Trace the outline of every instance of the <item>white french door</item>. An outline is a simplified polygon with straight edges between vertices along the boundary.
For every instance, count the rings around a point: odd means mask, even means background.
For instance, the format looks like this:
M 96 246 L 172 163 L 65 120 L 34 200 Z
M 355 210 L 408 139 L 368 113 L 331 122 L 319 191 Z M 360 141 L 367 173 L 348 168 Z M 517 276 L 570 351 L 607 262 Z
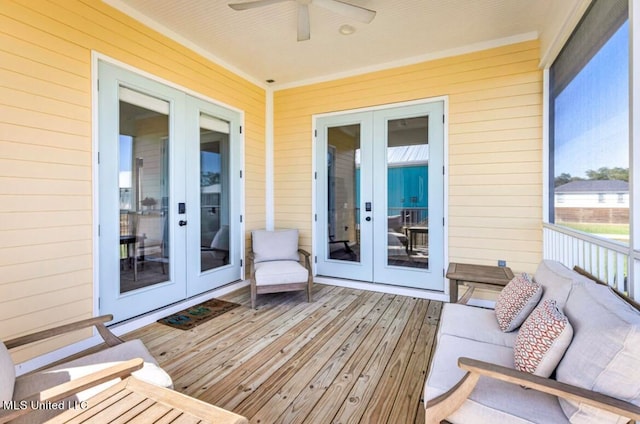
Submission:
M 443 101 L 376 109 L 371 111 L 334 114 L 317 118 L 316 163 L 317 174 L 316 225 L 317 274 L 327 276 L 433 290 L 443 290 L 444 248 L 444 156 Z
M 192 296 L 222 285 L 240 278 L 241 239 L 240 200 L 241 187 L 240 169 L 241 145 L 239 141 L 240 129 L 240 118 L 237 112 L 194 98 L 190 98 L 187 107 L 188 136 L 186 168 L 186 188 L 187 204 L 192 205 L 188 214 L 194 225 L 190 222 L 186 229 L 190 248 L 186 256 L 187 266 L 187 295 Z
M 239 130 L 241 117 L 239 113 L 193 97 L 177 89 L 99 60 L 98 131 L 99 285 L 99 309 L 101 314 L 113 313 L 115 321 L 121 321 L 207 291 L 240 278 L 240 212 L 239 208 L 241 143 Z

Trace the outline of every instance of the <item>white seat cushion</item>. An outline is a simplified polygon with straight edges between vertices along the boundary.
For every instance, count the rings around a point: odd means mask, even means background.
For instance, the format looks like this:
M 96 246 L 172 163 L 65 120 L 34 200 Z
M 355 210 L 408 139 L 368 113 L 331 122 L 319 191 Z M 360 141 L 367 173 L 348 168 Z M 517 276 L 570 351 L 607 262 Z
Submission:
M 308 270 L 298 262 L 289 260 L 290 261 L 274 261 L 255 263 L 255 280 L 257 286 L 279 285 L 293 283 L 300 283 L 308 281 Z
M 569 422 L 562 411 L 556 397 L 508 383 L 485 377 L 481 377 L 470 396 L 457 411 L 446 419 L 453 424 L 491 424 L 500 423 L 529 424 L 533 423 L 546 424 L 550 423 L 561 424 Z M 494 345 L 448 335 L 442 335 L 439 340 L 425 387 L 425 401 L 430 400 L 452 388 L 465 374 L 457 365 L 458 358 L 462 356 L 485 361 L 513 368 L 513 350 L 507 347 Z
M 4 343 L 0 342 L 0 403 L 12 400 L 13 396 L 15 380 L 15 367 L 10 354 L 7 349 Z
M 488 343 L 509 347 L 513 347 L 518 332 L 502 332 L 498 325 L 494 310 L 454 303 L 444 303 L 439 325 L 438 338 L 442 334 L 447 334 Z

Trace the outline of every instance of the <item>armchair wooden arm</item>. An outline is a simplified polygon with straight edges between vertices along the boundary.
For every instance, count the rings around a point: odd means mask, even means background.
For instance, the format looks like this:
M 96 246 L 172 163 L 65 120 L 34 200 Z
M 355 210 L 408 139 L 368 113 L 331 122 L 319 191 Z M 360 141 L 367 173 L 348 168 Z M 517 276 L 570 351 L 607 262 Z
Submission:
M 593 391 L 513 369 L 469 358 L 461 357 L 458 361 L 458 366 L 468 372 L 457 385 L 444 394 L 433 399 L 426 404 L 426 423 L 439 423 L 459 408 L 473 390 L 480 376 L 484 376 L 515 384 L 546 393 L 569 400 L 579 402 L 635 420 L 640 420 L 640 407 L 630 403 Z
M 34 404 L 53 403 L 61 400 L 90 388 L 112 380 L 118 378 L 122 379 L 128 376 L 133 372 L 142 368 L 144 363 L 143 359 L 136 358 L 131 360 L 121 363 L 53 387 L 27 397 L 16 401 L 18 408 L 12 409 L 0 409 L 0 423 L 5 423 L 23 415 L 28 414 L 32 409 L 28 407 Z M 27 405 L 23 408 L 21 405 Z
M 309 252 L 303 249 L 299 248 L 298 251 L 298 253 L 304 256 L 304 266 L 306 267 L 310 274 L 311 274 L 311 269 L 310 256 L 311 256 Z
M 5 346 L 10 349 L 38 341 L 75 331 L 88 327 L 95 326 L 97 330 L 107 345 L 114 346 L 123 343 L 123 340 L 114 335 L 103 323 L 113 320 L 113 315 L 103 315 L 48 329 L 4 341 Z

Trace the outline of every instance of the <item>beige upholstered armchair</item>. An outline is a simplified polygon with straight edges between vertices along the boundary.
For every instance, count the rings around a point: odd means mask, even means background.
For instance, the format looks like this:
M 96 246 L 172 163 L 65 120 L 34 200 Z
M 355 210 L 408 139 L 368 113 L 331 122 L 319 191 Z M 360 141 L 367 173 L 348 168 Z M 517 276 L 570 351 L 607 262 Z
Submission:
M 250 277 L 251 283 L 251 305 L 254 310 L 257 294 L 306 290 L 308 302 L 311 302 L 312 276 L 310 261 L 310 253 L 298 248 L 298 230 L 292 229 L 271 231 L 263 230 L 253 230 L 252 235 L 252 249 L 250 253 L 251 273 Z

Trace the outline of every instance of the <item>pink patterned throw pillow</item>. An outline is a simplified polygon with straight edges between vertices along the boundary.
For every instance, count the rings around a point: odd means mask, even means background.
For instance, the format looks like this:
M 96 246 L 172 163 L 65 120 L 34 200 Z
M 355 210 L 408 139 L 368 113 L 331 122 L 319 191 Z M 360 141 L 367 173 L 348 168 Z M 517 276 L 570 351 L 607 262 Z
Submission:
M 543 290 L 541 285 L 536 282 L 532 281 L 528 274 L 523 273 L 514 277 L 505 287 L 500 293 L 495 304 L 495 310 L 496 318 L 500 328 L 504 332 L 509 332 L 518 328 L 524 321 L 540 300 Z
M 514 361 L 516 369 L 544 377 L 549 377 L 560 362 L 573 337 L 573 329 L 567 318 L 557 307 L 556 301 L 549 299 L 538 305 L 521 326 L 514 345 Z

